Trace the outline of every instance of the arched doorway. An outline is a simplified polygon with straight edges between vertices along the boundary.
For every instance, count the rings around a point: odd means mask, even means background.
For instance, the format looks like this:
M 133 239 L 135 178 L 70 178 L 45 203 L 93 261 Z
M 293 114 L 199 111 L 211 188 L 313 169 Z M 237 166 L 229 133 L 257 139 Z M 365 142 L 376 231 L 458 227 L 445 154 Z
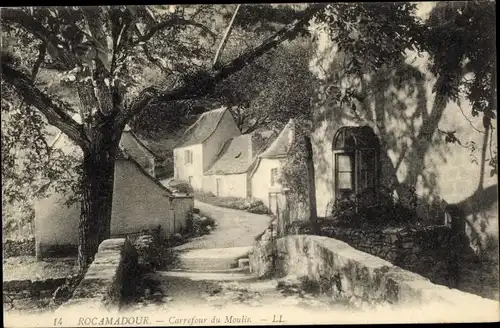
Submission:
M 359 204 L 368 205 L 376 203 L 380 176 L 379 172 L 380 168 L 379 162 L 380 154 L 380 142 L 377 136 L 369 126 L 352 127 L 354 126 L 344 126 L 339 129 L 334 136 L 332 145 L 334 169 L 334 182 L 335 202 L 337 205 L 350 206 L 355 206 L 357 211 Z

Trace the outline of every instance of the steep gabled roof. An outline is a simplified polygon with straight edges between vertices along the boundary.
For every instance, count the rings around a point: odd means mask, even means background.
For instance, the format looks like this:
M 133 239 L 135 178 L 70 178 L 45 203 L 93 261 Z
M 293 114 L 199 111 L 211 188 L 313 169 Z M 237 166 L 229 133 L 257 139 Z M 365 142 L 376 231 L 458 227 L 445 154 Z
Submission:
M 249 150 L 251 136 L 247 134 L 248 135 L 241 135 L 227 140 L 216 158 L 214 163 L 205 174 L 230 174 L 245 173 L 251 164 L 252 160 L 250 157 L 250 148 Z
M 213 164 L 205 173 L 206 175 L 215 174 L 219 174 L 223 175 L 228 174 L 236 174 L 248 172 L 252 168 L 258 154 L 261 152 L 267 141 L 272 135 L 272 131 L 255 131 L 251 133 L 234 137 L 226 141 L 216 157 Z
M 278 158 L 286 156 L 288 152 L 294 137 L 295 129 L 295 124 L 293 120 L 294 119 L 290 119 L 283 129 L 274 141 L 259 157 L 264 158 Z
M 144 170 L 144 168 L 135 160 L 131 157 L 119 157 L 121 158 L 117 158 L 117 163 L 122 162 L 127 163 L 131 163 L 137 169 L 138 173 L 139 173 L 146 177 L 155 184 L 158 188 L 166 193 L 164 195 L 170 198 L 175 198 L 174 193 L 172 189 L 162 184 L 161 182 L 154 178 Z
M 202 143 L 211 136 L 219 124 L 223 116 L 227 109 L 226 107 L 221 107 L 221 108 L 209 111 L 202 114 L 194 124 L 189 127 L 179 141 L 175 144 L 174 148 L 184 147 L 196 144 Z
M 154 152 L 146 145 L 132 132 L 128 126 L 124 130 L 121 137 L 120 142 L 120 148 L 124 148 L 127 152 L 131 156 L 135 158 L 140 158 L 146 156 L 151 156 L 156 159 L 161 160 L 162 158 Z

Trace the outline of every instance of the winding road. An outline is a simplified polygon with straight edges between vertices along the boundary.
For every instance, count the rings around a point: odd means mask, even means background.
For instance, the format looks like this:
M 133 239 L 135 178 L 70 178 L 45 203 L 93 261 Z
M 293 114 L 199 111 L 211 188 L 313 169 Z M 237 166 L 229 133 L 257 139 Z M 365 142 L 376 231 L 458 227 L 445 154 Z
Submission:
M 175 248 L 180 251 L 195 249 L 229 248 L 234 247 L 253 246 L 255 237 L 264 231 L 269 226 L 271 219 L 269 216 L 250 213 L 244 211 L 225 208 L 215 206 L 200 202 L 195 199 L 195 207 L 216 221 L 216 227 L 210 234 L 195 238 L 184 244 Z

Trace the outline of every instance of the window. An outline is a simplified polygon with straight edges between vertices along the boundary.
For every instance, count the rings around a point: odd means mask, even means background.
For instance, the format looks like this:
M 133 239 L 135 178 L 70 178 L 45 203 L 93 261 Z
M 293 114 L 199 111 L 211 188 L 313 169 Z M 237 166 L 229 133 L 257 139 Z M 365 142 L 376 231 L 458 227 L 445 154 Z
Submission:
M 277 168 L 273 168 L 272 170 L 271 168 L 271 181 L 270 179 L 271 186 L 275 186 L 277 184 L 278 180 L 278 170 Z
M 193 152 L 190 150 L 185 150 L 185 164 L 192 164 L 193 162 Z
M 193 187 L 193 176 L 189 176 L 188 179 L 190 186 Z
M 380 144 L 377 137 L 371 128 L 367 126 L 361 127 L 343 127 L 338 130 L 334 138 L 333 145 L 334 161 L 335 197 L 337 201 L 350 200 L 354 199 L 371 202 L 374 198 L 371 196 L 376 195 L 376 190 L 378 183 L 378 160 Z
M 338 180 L 338 190 L 353 190 L 354 188 L 353 182 L 354 178 L 354 158 L 353 154 L 345 153 L 336 154 L 336 163 L 337 169 L 336 180 Z
M 372 189 L 376 186 L 375 179 L 375 171 L 374 169 L 376 165 L 375 160 L 375 151 L 371 150 L 367 150 L 363 152 L 360 152 L 359 157 L 360 155 L 360 173 L 359 184 L 361 189 Z
M 216 196 L 220 197 L 218 196 L 220 196 L 221 188 L 221 179 L 216 179 Z

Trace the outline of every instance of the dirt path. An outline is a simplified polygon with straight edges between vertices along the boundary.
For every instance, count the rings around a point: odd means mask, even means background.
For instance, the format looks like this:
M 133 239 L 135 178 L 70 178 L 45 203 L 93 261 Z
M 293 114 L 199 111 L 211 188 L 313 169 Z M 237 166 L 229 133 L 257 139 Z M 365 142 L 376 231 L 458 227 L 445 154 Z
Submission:
M 209 248 L 224 248 L 231 247 L 252 246 L 254 242 L 254 238 L 268 227 L 271 220 L 270 216 L 254 214 L 243 211 L 213 206 L 205 203 L 200 202 L 195 200 L 195 208 L 198 208 L 202 212 L 215 219 L 217 225 L 211 234 L 202 236 L 194 239 L 185 244 L 176 247 L 177 250 L 181 250 Z
M 148 290 L 140 299 L 130 303 L 124 311 L 133 312 L 146 309 L 151 312 L 166 313 L 173 310 L 181 310 L 197 309 L 197 311 L 209 311 L 219 309 L 226 309 L 230 307 L 236 307 L 240 310 L 255 311 L 259 309 L 280 308 L 297 309 L 313 311 L 326 311 L 333 307 L 340 308 L 339 304 L 332 304 L 325 298 L 298 290 L 284 292 L 278 289 L 278 279 L 262 280 L 255 278 L 242 281 L 226 281 L 203 279 L 196 279 L 184 277 L 174 277 L 166 275 L 161 272 L 155 272 L 145 277 L 145 285 Z

